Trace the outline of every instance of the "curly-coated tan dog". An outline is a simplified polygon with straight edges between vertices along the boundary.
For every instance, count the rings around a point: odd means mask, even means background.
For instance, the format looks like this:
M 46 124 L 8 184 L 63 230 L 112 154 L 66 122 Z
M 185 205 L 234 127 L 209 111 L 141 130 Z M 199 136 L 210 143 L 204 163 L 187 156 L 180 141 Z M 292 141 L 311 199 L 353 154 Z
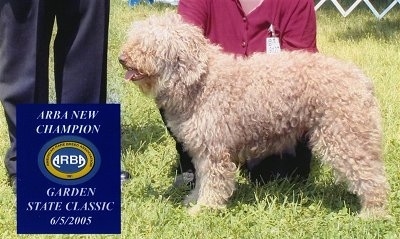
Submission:
M 186 200 L 197 203 L 190 210 L 197 212 L 201 206 L 216 208 L 223 207 L 235 190 L 235 173 L 237 169 L 237 163 L 279 152 L 295 144 L 298 138 L 307 132 L 313 153 L 321 156 L 322 161 L 333 168 L 338 180 L 347 180 L 349 191 L 358 195 L 362 206 L 362 213 L 368 215 L 386 215 L 389 186 L 385 176 L 382 154 L 380 114 L 371 81 L 355 66 L 315 53 L 299 52 L 284 52 L 272 55 L 259 53 L 247 58 L 236 57 L 223 52 L 220 47 L 212 44 L 204 37 L 200 29 L 182 21 L 178 14 L 170 13 L 162 16 L 153 16 L 145 20 L 135 22 L 131 28 L 119 59 L 121 63 L 127 70 L 125 78 L 136 83 L 144 93 L 153 96 L 158 107 L 164 110 L 167 123 L 173 133 L 191 155 L 196 169 L 196 186 Z

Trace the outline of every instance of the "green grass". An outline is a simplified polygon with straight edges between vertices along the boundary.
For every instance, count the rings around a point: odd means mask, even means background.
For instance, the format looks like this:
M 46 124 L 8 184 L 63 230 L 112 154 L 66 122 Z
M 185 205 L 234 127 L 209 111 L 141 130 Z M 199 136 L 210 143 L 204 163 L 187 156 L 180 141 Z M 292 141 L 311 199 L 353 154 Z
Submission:
M 380 21 L 375 18 L 368 9 L 360 8 L 346 18 L 330 7 L 325 5 L 317 12 L 318 22 L 318 45 L 320 52 L 353 62 L 360 66 L 374 81 L 378 98 L 380 102 L 384 126 L 384 157 L 388 176 L 392 189 L 390 196 L 390 211 L 393 217 L 389 220 L 362 220 L 356 216 L 359 205 L 356 197 L 347 192 L 344 185 L 335 185 L 331 171 L 316 160 L 313 164 L 312 176 L 306 184 L 292 184 L 288 182 L 272 183 L 261 187 L 252 185 L 242 176 L 238 174 L 238 189 L 229 204 L 227 209 L 222 211 L 205 211 L 195 218 L 189 216 L 180 202 L 185 193 L 185 189 L 174 189 L 170 187 L 174 177 L 173 168 L 176 163 L 176 154 L 173 141 L 169 136 L 151 99 L 144 97 L 133 85 L 124 83 L 123 78 L 124 72 L 117 59 L 121 44 L 124 40 L 126 30 L 133 20 L 143 18 L 149 15 L 162 12 L 168 6 L 163 4 L 141 5 L 132 8 L 127 5 L 126 1 L 112 0 L 109 46 L 109 90 L 110 102 L 122 102 L 122 158 L 124 167 L 133 174 L 133 180 L 124 186 L 122 197 L 122 238 L 301 238 L 400 238 L 400 165 L 397 161 L 400 157 L 400 69 L 398 65 L 400 61 L 400 14 L 398 5 Z M 0 238 L 17 238 L 16 232 L 15 197 L 7 183 L 7 179 L 4 167 L 0 167 Z M 115 238 L 120 237 L 115 235 L 60 235 L 56 236 L 32 235 L 24 235 L 20 238 Z M 8 139 L 4 115 L 0 114 L 0 134 L 3 139 L 0 143 L 0 155 L 4 155 L 8 145 Z

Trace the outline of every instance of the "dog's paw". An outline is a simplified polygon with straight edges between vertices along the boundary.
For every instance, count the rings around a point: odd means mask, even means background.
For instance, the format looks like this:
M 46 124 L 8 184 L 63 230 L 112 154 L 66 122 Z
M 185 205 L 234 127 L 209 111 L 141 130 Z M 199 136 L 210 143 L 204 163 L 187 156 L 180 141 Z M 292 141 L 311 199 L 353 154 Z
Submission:
M 188 214 L 192 216 L 196 216 L 201 212 L 205 211 L 210 212 L 218 212 L 226 210 L 226 205 L 208 205 L 196 204 L 192 206 L 188 209 Z
M 358 216 L 363 219 L 370 220 L 391 220 L 392 218 L 393 217 L 389 214 L 387 210 L 380 208 L 372 208 L 368 209 L 362 209 Z
M 197 203 L 197 195 L 193 193 L 190 194 L 186 196 L 185 197 L 183 201 L 183 203 L 185 206 L 189 206 Z
M 193 206 L 188 209 L 188 214 L 191 216 L 196 216 L 204 209 L 201 205 L 197 204 Z

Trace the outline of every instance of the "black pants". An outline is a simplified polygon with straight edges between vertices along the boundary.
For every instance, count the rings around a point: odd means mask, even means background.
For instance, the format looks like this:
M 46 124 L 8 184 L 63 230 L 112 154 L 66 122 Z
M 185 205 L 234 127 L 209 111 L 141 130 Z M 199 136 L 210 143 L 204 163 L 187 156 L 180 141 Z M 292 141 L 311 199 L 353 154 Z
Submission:
M 262 160 L 257 164 L 251 167 L 246 167 L 250 177 L 251 181 L 260 183 L 261 184 L 277 179 L 288 178 L 286 179 L 304 181 L 309 177 L 311 164 L 312 155 L 311 151 L 308 146 L 308 139 L 304 137 L 298 141 L 295 150 L 295 154 L 283 153 L 279 155 L 272 155 Z
M 304 137 L 298 141 L 295 150 L 295 155 L 289 154 L 271 155 L 264 159 L 259 160 L 258 164 L 250 166 L 244 164 L 243 169 L 249 173 L 249 177 L 252 182 L 262 184 L 276 179 L 289 178 L 287 179 L 305 180 L 308 178 L 310 171 L 312 155 L 311 151 L 308 146 L 308 139 Z M 188 153 L 184 149 L 182 144 L 176 140 L 169 128 L 167 127 L 171 135 L 175 139 L 176 145 L 176 149 L 179 155 L 178 162 L 178 166 L 176 170 L 178 174 L 185 172 L 195 172 L 194 166 Z M 164 116 L 163 110 L 160 110 L 162 120 L 166 123 Z
M 16 174 L 16 160 L 17 156 L 16 147 L 16 105 L 24 103 L 48 103 L 49 89 L 49 48 L 55 21 L 57 25 L 57 32 L 54 44 L 54 73 L 56 97 L 56 103 L 106 103 L 106 66 L 109 16 L 109 0 L 0 0 L 0 99 L 3 106 L 8 127 L 11 146 L 6 154 L 5 163 L 7 170 L 10 175 Z

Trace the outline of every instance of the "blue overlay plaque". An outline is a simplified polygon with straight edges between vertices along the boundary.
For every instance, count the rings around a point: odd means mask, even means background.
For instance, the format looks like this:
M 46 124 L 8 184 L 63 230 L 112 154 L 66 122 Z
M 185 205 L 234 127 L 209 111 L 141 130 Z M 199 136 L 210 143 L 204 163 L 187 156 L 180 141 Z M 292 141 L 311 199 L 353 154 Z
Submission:
M 30 104 L 17 106 L 17 156 L 17 233 L 22 234 L 121 234 L 121 228 L 120 131 L 120 104 Z

